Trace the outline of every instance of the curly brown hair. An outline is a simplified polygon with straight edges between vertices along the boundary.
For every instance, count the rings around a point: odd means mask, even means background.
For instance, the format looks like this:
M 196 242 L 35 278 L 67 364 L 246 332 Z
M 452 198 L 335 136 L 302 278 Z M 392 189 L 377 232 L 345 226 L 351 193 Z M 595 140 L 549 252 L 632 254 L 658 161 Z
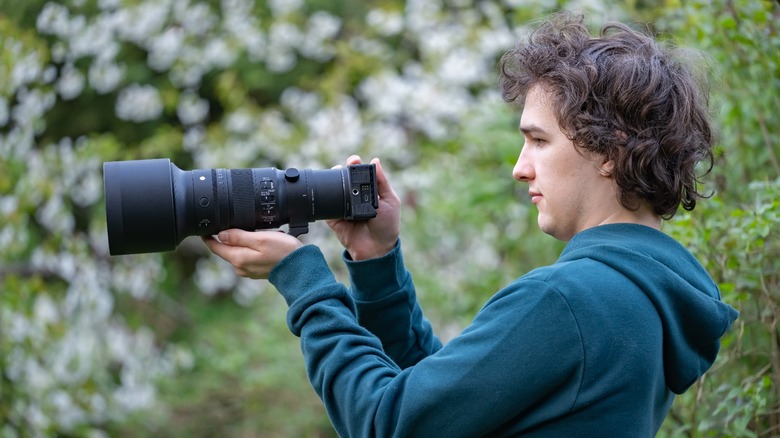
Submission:
M 709 116 L 709 98 L 705 75 L 701 75 L 685 51 L 618 23 L 610 23 L 603 27 L 598 37 L 591 36 L 581 16 L 565 12 L 553 16 L 501 58 L 499 83 L 503 98 L 508 102 L 522 105 L 529 89 L 538 83 L 554 96 L 554 108 L 560 128 L 578 148 L 603 155 L 614 163 L 612 175 L 619 188 L 619 201 L 626 209 L 638 209 L 640 199 L 646 200 L 657 214 L 668 220 L 676 213 L 680 204 L 688 211 L 695 207 L 697 199 L 705 196 L 698 191 L 699 177 L 696 172 L 697 163 L 705 162 L 704 175 L 712 169 L 714 135 Z

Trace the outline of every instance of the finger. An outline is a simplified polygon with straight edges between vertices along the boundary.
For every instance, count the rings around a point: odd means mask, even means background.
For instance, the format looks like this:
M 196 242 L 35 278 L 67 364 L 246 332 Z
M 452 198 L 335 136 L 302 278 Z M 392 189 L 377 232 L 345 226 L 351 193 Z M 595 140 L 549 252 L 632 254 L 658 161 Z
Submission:
M 386 198 L 392 196 L 397 196 L 392 188 L 386 175 L 382 167 L 381 162 L 379 158 L 375 158 L 371 160 L 371 164 L 375 164 L 376 168 L 377 186 L 378 190 L 378 194 L 380 198 Z
M 235 258 L 237 251 L 242 248 L 236 248 L 221 242 L 218 240 L 210 236 L 203 236 L 202 239 L 209 249 L 211 251 L 218 256 L 223 259 L 229 262 Z
M 240 265 L 247 255 L 256 252 L 261 252 L 263 245 L 263 238 L 268 235 L 264 233 L 251 232 L 239 229 L 231 229 L 222 231 L 218 234 L 217 239 L 211 238 L 204 240 L 211 251 L 235 266 Z
M 343 220 L 345 219 L 330 219 L 326 220 L 326 223 L 332 228 L 341 222 L 345 221 Z
M 362 159 L 357 155 L 352 155 L 348 157 L 346 161 L 346 165 L 362 164 Z M 336 165 L 331 168 L 332 169 L 339 169 L 343 167 L 342 165 Z
M 362 159 L 357 155 L 352 155 L 346 160 L 347 165 L 351 165 L 360 164 L 362 163 Z
M 260 238 L 262 237 L 259 233 L 246 231 L 241 229 L 230 229 L 219 232 L 218 237 L 219 241 L 226 245 L 251 248 L 255 246 Z

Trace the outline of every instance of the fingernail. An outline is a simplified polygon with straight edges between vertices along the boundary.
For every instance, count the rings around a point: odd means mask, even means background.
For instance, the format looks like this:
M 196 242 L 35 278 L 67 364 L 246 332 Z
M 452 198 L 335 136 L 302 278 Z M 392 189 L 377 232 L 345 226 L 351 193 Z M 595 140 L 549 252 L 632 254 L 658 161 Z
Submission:
M 228 235 L 227 231 L 222 231 L 217 236 L 219 241 L 225 243 L 228 239 Z

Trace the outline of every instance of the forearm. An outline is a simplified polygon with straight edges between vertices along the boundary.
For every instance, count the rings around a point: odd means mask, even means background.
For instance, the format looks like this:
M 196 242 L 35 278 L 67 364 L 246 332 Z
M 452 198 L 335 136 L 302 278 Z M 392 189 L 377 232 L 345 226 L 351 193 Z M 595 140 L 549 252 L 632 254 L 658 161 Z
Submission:
M 418 303 L 412 278 L 404 264 L 399 241 L 393 250 L 381 258 L 357 262 L 350 260 L 345 252 L 344 260 L 349 270 L 352 285 L 351 292 L 356 304 L 358 321 L 361 325 L 380 338 L 386 353 L 402 368 L 414 365 L 420 360 L 441 349 L 441 342 L 434 334 L 430 323 L 425 319 Z

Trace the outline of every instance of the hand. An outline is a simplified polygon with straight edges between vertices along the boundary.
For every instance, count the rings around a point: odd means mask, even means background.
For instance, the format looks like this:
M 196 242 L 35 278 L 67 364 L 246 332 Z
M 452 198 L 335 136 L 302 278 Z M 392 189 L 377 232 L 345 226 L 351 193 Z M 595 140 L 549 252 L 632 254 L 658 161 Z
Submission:
M 400 200 L 389 183 L 378 158 L 374 158 L 371 162 L 376 165 L 376 172 L 379 201 L 379 206 L 376 217 L 367 221 L 357 221 L 351 222 L 341 219 L 327 220 L 328 224 L 333 230 L 342 244 L 349 253 L 353 260 L 364 260 L 383 256 L 392 250 L 395 246 L 400 233 Z M 353 155 L 347 159 L 347 165 L 358 164 L 362 162 L 360 157 Z
M 298 239 L 283 232 L 267 231 L 251 232 L 239 229 L 230 229 L 219 233 L 218 240 L 210 236 L 204 236 L 203 240 L 212 252 L 230 263 L 238 275 L 254 279 L 267 278 L 271 270 L 283 259 L 292 252 L 303 245 Z

